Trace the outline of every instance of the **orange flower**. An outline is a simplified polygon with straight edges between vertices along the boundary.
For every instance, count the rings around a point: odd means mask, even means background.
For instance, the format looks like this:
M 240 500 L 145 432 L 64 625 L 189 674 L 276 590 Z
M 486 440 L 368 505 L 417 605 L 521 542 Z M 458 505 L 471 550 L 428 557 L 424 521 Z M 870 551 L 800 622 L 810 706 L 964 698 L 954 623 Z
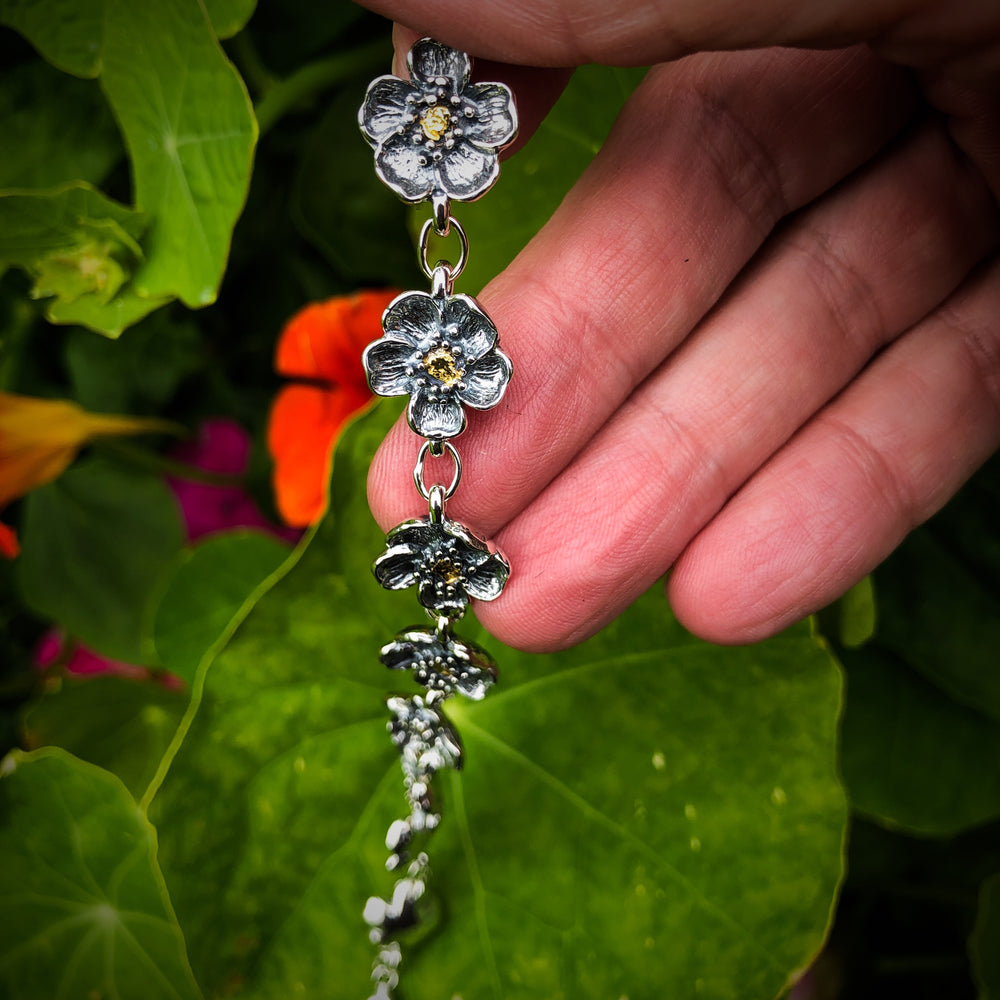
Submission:
M 14 559 L 20 554 L 20 547 L 16 533 L 13 528 L 0 522 L 0 555 L 8 559 Z
M 58 477 L 73 460 L 82 446 L 97 437 L 135 434 L 156 431 L 176 432 L 176 426 L 161 420 L 89 413 L 72 401 L 43 399 L 0 392 L 0 510 L 12 500 Z M 7 526 L 0 524 L 0 553 L 11 559 L 19 553 L 15 532 Z
M 288 525 L 301 528 L 317 520 L 326 507 L 329 457 L 339 432 L 350 417 L 372 400 L 360 358 L 366 345 L 382 336 L 381 314 L 398 292 L 391 290 L 368 290 L 308 305 L 292 317 L 283 330 L 276 349 L 275 368 L 279 374 L 309 383 L 285 386 L 275 399 L 268 426 L 268 445 L 274 464 L 273 478 L 277 510 Z

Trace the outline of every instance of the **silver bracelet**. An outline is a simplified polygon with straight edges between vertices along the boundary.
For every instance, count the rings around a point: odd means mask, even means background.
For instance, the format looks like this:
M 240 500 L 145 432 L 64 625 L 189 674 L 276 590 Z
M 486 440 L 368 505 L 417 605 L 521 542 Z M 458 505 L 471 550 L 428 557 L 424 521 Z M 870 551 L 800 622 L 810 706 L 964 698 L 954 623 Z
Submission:
M 462 767 L 462 743 L 441 709 L 444 701 L 455 693 L 481 700 L 496 680 L 496 666 L 486 650 L 455 635 L 452 627 L 466 612 L 470 599 L 493 600 L 500 596 L 511 570 L 501 552 L 445 513 L 446 502 L 458 488 L 463 467 L 453 440 L 466 428 L 466 406 L 483 411 L 499 404 L 512 374 L 511 360 L 499 349 L 496 326 L 474 298 L 454 292 L 454 282 L 465 266 L 469 250 L 465 231 L 451 213 L 451 201 L 475 201 L 493 185 L 499 173 L 499 152 L 517 137 L 517 117 L 511 91 L 502 83 L 470 83 L 470 56 L 424 37 L 408 53 L 409 82 L 388 74 L 371 82 L 359 114 L 359 126 L 375 152 L 375 173 L 408 204 L 430 201 L 433 216 L 424 223 L 419 242 L 420 262 L 431 283 L 431 292 L 406 291 L 389 304 L 382 317 L 383 337 L 366 347 L 363 360 L 371 391 L 382 396 L 408 395 L 407 420 L 412 430 L 423 438 L 412 475 L 417 489 L 428 504 L 428 515 L 399 524 L 388 532 L 386 550 L 372 565 L 381 586 L 395 590 L 414 586 L 430 622 L 405 629 L 380 651 L 380 661 L 392 670 L 410 670 L 426 693 L 388 698 L 390 735 L 401 756 L 408 815 L 391 823 L 386 838 L 388 871 L 402 871 L 387 898 L 370 896 L 363 912 L 377 950 L 372 976 L 375 987 L 370 1000 L 390 1000 L 397 984 L 401 952 L 397 934 L 417 921 L 417 904 L 425 892 L 430 865 L 422 841 L 441 821 L 431 794 L 431 781 L 438 769 Z M 458 262 L 428 262 L 430 232 L 442 237 L 455 233 L 461 243 Z M 449 455 L 454 469 L 450 484 L 425 484 L 424 467 L 428 455 L 437 458 Z

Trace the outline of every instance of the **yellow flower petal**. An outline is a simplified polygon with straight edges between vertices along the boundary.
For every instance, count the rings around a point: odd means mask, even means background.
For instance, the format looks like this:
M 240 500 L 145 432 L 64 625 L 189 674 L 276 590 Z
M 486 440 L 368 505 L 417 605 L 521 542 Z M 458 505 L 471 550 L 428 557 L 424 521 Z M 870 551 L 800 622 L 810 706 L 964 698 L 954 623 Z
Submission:
M 90 413 L 70 400 L 52 400 L 0 392 L 0 508 L 16 498 L 56 478 L 72 461 L 82 446 L 98 437 L 124 435 L 152 432 L 176 432 L 176 426 L 160 419 Z

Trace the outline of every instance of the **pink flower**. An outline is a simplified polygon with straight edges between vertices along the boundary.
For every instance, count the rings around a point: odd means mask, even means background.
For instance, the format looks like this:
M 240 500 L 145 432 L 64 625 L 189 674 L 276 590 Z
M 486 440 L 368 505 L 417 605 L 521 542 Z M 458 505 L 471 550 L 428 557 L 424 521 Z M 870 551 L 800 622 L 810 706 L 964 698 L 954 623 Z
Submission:
M 45 669 L 53 666 L 60 662 L 68 673 L 79 675 L 109 674 L 137 679 L 145 678 L 149 673 L 145 668 L 109 659 L 80 644 L 68 644 L 60 631 L 53 629 L 46 633 L 39 642 L 35 652 L 35 666 Z
M 210 533 L 238 527 L 258 528 L 293 544 L 302 536 L 300 531 L 275 525 L 266 519 L 251 496 L 239 485 L 220 485 L 180 478 L 170 477 L 168 482 L 179 501 L 189 540 L 194 541 Z M 237 477 L 245 473 L 249 463 L 251 442 L 248 433 L 234 421 L 223 418 L 212 418 L 202 424 L 195 439 L 180 445 L 171 452 L 173 458 L 204 471 L 222 476 Z

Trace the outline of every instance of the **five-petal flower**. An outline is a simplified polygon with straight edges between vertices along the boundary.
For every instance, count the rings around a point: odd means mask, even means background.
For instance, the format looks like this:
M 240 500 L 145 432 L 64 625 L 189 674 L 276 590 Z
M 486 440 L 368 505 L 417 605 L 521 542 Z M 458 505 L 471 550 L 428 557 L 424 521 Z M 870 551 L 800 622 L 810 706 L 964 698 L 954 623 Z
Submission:
M 415 291 L 399 295 L 387 308 L 382 321 L 384 337 L 366 347 L 363 359 L 372 391 L 381 396 L 410 395 L 407 417 L 411 428 L 426 439 L 441 441 L 459 435 L 466 425 L 463 403 L 480 410 L 494 407 L 503 396 L 512 373 L 511 361 L 497 346 L 498 333 L 494 325 L 475 300 L 465 295 L 437 296 Z
M 415 627 L 398 634 L 395 640 L 382 648 L 379 659 L 387 667 L 398 670 L 411 669 L 417 682 L 432 690 L 438 690 L 448 694 L 456 690 L 473 700 L 481 700 L 495 681 L 497 670 L 492 658 L 487 651 L 474 643 L 438 633 L 434 630 Z
M 470 202 L 485 193 L 499 176 L 498 152 L 517 136 L 517 119 L 511 91 L 501 83 L 469 84 L 471 64 L 467 55 L 426 37 L 414 45 L 407 58 L 411 82 L 389 75 L 373 80 L 359 113 L 360 128 L 375 150 L 376 170 L 381 179 L 403 199 L 413 204 L 431 197 L 444 197 Z
M 489 601 L 499 597 L 510 573 L 508 561 L 498 552 L 491 552 L 489 546 L 460 523 L 445 518 L 440 524 L 428 518 L 407 520 L 391 530 L 387 537 L 387 549 L 375 562 L 373 568 L 376 577 L 386 589 L 399 590 L 417 584 L 418 599 L 424 607 L 446 615 L 463 613 L 471 598 Z

